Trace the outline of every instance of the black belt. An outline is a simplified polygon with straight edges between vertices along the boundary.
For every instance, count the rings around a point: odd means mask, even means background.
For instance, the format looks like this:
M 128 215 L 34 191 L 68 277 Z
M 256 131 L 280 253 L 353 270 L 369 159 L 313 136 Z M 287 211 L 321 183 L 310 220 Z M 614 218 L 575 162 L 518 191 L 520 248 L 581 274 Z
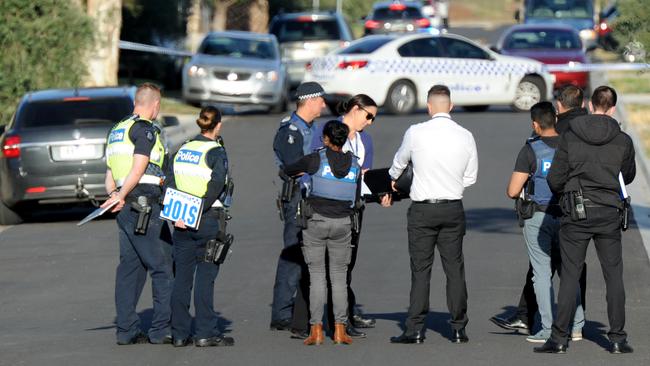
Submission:
M 451 203 L 455 202 L 459 202 L 462 200 L 460 199 L 426 199 L 428 200 L 417 201 L 413 201 L 414 203 L 431 204 Z

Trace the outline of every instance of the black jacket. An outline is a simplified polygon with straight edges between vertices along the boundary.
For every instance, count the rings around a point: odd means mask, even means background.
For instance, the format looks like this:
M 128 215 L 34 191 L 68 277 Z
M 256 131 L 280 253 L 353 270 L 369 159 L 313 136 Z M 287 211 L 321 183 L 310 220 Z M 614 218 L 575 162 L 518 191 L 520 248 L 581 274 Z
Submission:
M 583 116 L 589 114 L 585 108 L 574 108 L 562 113 L 557 115 L 556 131 L 560 134 L 564 133 L 565 131 L 569 129 L 569 122 L 577 117 Z
M 561 135 L 560 142 L 547 178 L 551 190 L 557 194 L 582 189 L 584 197 L 597 204 L 621 208 L 620 187 L 618 176 L 621 172 L 626 185 L 632 182 L 636 173 L 634 148 L 630 137 L 621 130 L 617 121 L 607 115 L 586 115 L 573 119 L 569 124 L 569 129 Z

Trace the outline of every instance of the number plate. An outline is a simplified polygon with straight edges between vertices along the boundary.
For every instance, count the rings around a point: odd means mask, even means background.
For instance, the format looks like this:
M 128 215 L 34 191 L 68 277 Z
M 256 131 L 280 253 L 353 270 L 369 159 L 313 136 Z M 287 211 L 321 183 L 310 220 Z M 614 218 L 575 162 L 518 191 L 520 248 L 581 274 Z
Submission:
M 100 159 L 103 155 L 103 146 L 95 144 L 87 144 L 83 145 L 70 145 L 56 146 L 52 148 L 52 156 L 54 161 L 72 161 L 85 160 Z
M 194 229 L 198 228 L 201 217 L 203 201 L 201 198 L 171 188 L 167 188 L 163 201 L 163 208 L 160 214 L 160 218 L 175 222 L 182 219 L 186 226 Z

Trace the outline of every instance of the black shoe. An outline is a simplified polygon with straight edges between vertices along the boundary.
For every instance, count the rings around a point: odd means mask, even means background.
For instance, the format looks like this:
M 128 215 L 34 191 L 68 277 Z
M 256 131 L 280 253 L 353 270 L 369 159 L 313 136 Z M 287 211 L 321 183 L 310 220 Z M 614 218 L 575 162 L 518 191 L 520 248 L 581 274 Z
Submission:
M 232 337 L 218 336 L 208 338 L 200 339 L 195 339 L 195 347 L 208 347 L 229 346 L 234 346 L 234 340 Z
M 456 329 L 452 330 L 452 335 L 450 339 L 451 343 L 466 343 L 470 340 L 467 336 L 464 328 L 460 328 L 462 329 Z
M 611 344 L 610 353 L 615 354 L 633 353 L 633 348 L 626 342 L 628 341 L 623 341 L 621 342 L 614 342 Z
M 418 334 L 411 336 L 409 336 L 405 334 L 395 337 L 391 337 L 390 340 L 391 343 L 402 344 L 420 344 L 424 342 L 425 337 L 419 333 Z
M 540 347 L 535 347 L 534 350 L 535 353 L 547 353 L 562 354 L 566 353 L 566 345 L 559 344 L 549 339 Z
M 148 340 L 148 339 L 147 335 L 142 332 L 139 332 L 134 336 L 130 339 L 126 341 L 122 341 L 118 340 L 116 344 L 120 345 L 145 344 Z
M 160 339 L 154 339 L 148 338 L 148 342 L 151 344 L 172 344 L 172 337 L 171 335 L 167 335 Z
M 504 329 L 518 332 L 522 334 L 529 335 L 530 333 L 528 324 L 520 319 L 519 317 L 513 316 L 509 318 L 505 318 L 497 316 L 490 317 L 490 319 L 493 323 L 500 327 Z
M 307 330 L 292 329 L 290 330 L 291 334 L 290 338 L 295 339 L 307 339 L 309 336 L 309 331 Z
M 193 343 L 192 338 L 188 337 L 189 338 L 181 339 L 174 339 L 173 342 L 173 346 L 176 347 L 184 347 L 189 345 Z
M 270 330 L 275 331 L 281 331 L 290 330 L 290 328 L 292 320 L 290 319 L 283 319 L 285 320 L 272 321 L 270 324 Z
M 346 328 L 346 331 L 349 336 L 353 338 L 366 338 L 366 333 L 360 331 L 350 324 L 348 324 Z
M 351 320 L 351 324 L 356 328 L 374 328 L 376 323 L 376 319 L 364 318 L 358 314 L 356 314 L 352 316 Z

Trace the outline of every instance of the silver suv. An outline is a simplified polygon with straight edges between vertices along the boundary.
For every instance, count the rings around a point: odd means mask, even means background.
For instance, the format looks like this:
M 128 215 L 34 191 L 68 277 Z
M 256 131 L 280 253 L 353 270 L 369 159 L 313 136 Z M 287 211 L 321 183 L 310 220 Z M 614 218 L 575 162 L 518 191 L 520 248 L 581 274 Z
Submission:
M 352 32 L 341 14 L 337 13 L 290 13 L 275 16 L 270 25 L 270 33 L 274 34 L 280 44 L 282 59 L 288 70 L 290 83 L 293 88 L 302 82 L 307 64 L 317 57 L 323 56 L 331 51 L 348 45 L 353 39 Z

